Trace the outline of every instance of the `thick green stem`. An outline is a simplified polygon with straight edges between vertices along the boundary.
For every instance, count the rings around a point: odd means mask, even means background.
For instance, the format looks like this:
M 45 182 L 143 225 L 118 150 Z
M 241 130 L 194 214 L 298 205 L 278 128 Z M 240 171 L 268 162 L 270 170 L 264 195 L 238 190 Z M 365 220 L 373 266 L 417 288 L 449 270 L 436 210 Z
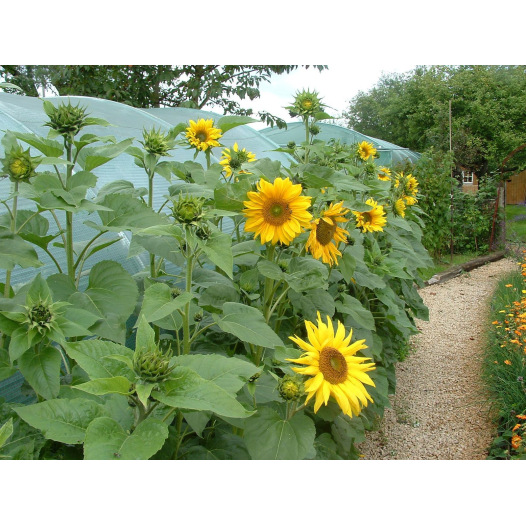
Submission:
M 73 240 L 73 213 L 66 211 L 66 247 L 67 267 L 68 275 L 74 283 L 75 281 L 75 268 L 74 263 Z M 66 142 L 67 161 L 72 162 L 72 146 L 71 142 Z M 66 188 L 73 171 L 73 165 L 67 165 L 66 172 Z
M 11 213 L 11 232 L 14 233 L 16 232 L 16 223 L 18 200 L 18 194 L 19 182 L 16 180 L 14 188 L 13 207 Z M 4 289 L 4 297 L 7 298 L 9 297 L 12 272 L 11 270 L 6 270 L 6 277 Z
M 308 117 L 305 117 L 304 120 L 305 127 L 306 139 L 305 140 L 307 145 L 309 145 L 310 138 L 309 131 L 309 122 Z M 307 163 L 309 154 L 309 151 L 307 147 L 306 146 L 305 155 L 305 163 Z
M 190 328 L 190 301 L 185 306 L 184 310 L 183 323 L 183 354 L 189 354 L 190 350 L 191 343 Z M 192 274 L 194 258 L 193 254 L 188 254 L 187 258 L 186 275 L 186 292 L 191 292 L 192 286 Z
M 149 209 L 153 209 L 153 174 L 148 173 L 149 182 L 148 205 Z M 150 253 L 150 276 L 153 280 L 156 277 L 157 273 L 156 274 L 155 255 L 152 253 Z
M 272 293 L 274 286 L 274 279 L 266 277 L 265 279 L 263 304 L 265 320 L 266 318 L 268 321 L 268 313 L 270 309 L 272 298 Z M 274 258 L 275 246 L 271 244 L 267 248 L 267 257 L 268 261 L 273 262 Z
M 74 283 L 75 281 L 75 267 L 74 263 L 73 240 L 73 212 L 66 212 L 66 245 L 67 265 L 68 275 Z

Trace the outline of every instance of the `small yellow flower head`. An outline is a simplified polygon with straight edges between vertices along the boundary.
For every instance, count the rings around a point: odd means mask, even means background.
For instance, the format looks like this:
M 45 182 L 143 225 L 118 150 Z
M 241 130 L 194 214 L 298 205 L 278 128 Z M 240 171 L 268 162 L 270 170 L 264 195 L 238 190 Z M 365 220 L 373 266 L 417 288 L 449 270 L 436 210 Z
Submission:
M 255 155 L 244 148 L 240 151 L 237 143 L 235 143 L 232 149 L 226 148 L 222 151 L 222 156 L 220 163 L 223 167 L 226 177 L 231 177 L 233 172 L 237 172 L 245 174 L 249 174 L 250 172 L 241 169 L 242 164 L 256 161 Z
M 279 394 L 284 400 L 291 401 L 297 400 L 303 396 L 305 392 L 305 387 L 303 382 L 301 378 L 297 376 L 290 375 L 286 375 L 278 381 L 278 390 Z
M 508 365 L 512 365 L 512 362 L 509 360 L 504 360 L 504 364 Z
M 413 196 L 410 196 L 404 195 L 403 198 L 406 204 L 409 206 L 413 205 L 417 203 L 417 199 Z
M 377 152 L 376 148 L 374 148 L 373 144 L 365 141 L 363 141 L 357 145 L 357 154 L 361 159 L 365 161 L 369 159 L 370 157 L 374 157 L 375 156 Z
M 391 172 L 391 171 L 389 168 L 385 167 L 380 167 L 378 175 L 378 179 L 385 181 L 386 181 L 390 180 Z
M 370 232 L 383 231 L 383 227 L 385 226 L 387 221 L 385 215 L 384 209 L 382 205 L 378 205 L 377 202 L 370 198 L 365 203 L 372 207 L 370 211 L 363 212 L 351 211 L 355 216 L 356 222 L 356 226 L 362 230 L 362 232 Z
M 399 199 L 395 202 L 394 209 L 397 215 L 401 216 L 402 218 L 405 217 L 405 213 L 406 205 L 403 199 Z
M 404 175 L 404 172 L 401 172 L 396 175 L 394 182 L 395 189 L 401 186 L 403 195 L 406 196 L 415 196 L 418 192 L 418 182 L 416 178 L 411 174 Z M 415 204 L 413 203 L 407 203 L 410 204 Z
M 344 216 L 350 211 L 343 207 L 343 201 L 339 203 L 331 203 L 328 209 L 321 213 L 321 217 L 312 221 L 310 227 L 311 231 L 305 247 L 308 252 L 310 252 L 315 259 L 322 259 L 323 263 L 331 265 L 338 265 L 338 256 L 341 256 L 338 246 L 340 242 L 347 243 L 347 239 L 348 231 L 338 226 L 338 223 L 345 223 L 349 220 Z
M 186 128 L 186 136 L 189 144 L 198 150 L 205 151 L 209 148 L 221 146 L 218 140 L 222 135 L 222 133 L 220 129 L 214 127 L 213 119 L 206 120 L 204 119 L 200 119 L 197 123 L 191 119 L 189 122 L 189 127 Z

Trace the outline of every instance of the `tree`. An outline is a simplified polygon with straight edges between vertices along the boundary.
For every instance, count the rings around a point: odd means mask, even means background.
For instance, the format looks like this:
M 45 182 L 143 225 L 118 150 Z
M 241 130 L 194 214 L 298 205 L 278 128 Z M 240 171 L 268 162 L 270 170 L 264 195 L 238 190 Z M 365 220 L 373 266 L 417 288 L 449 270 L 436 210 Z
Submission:
M 452 109 L 452 147 L 457 168 L 463 167 L 474 171 L 480 176 L 498 169 L 502 161 L 510 151 L 526 142 L 526 128 L 524 121 L 524 108 L 526 104 L 526 66 L 504 66 L 466 65 L 462 66 L 419 66 L 409 73 L 382 76 L 376 86 L 366 93 L 360 92 L 353 98 L 345 115 L 349 127 L 366 134 L 376 137 L 422 152 L 431 147 L 443 152 L 449 151 L 449 102 Z
M 213 106 L 222 108 L 224 114 L 237 115 L 253 115 L 253 110 L 240 107 L 239 99 L 247 99 L 253 100 L 260 97 L 259 87 L 262 82 L 269 81 L 272 74 L 288 73 L 299 67 L 294 65 L 134 65 L 127 66 L 74 65 L 57 66 L 0 66 L 0 78 L 22 86 L 28 95 L 38 96 L 38 89 L 44 86 L 51 87 L 60 95 L 78 95 L 104 98 L 142 108 L 164 106 L 168 107 L 183 106 L 200 109 Z M 258 112 L 259 117 L 270 125 L 278 119 L 267 112 Z M 313 66 L 321 71 L 327 66 Z

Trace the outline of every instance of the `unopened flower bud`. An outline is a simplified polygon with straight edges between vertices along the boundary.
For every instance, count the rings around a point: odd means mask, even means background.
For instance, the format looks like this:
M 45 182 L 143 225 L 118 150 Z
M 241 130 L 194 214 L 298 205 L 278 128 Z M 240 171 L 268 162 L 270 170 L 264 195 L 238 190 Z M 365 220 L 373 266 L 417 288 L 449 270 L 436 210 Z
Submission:
M 278 391 L 281 397 L 285 400 L 290 401 L 297 400 L 302 397 L 305 391 L 304 384 L 301 378 L 296 376 L 290 375 L 286 375 L 278 381 Z
M 76 135 L 86 124 L 86 116 L 87 118 L 86 108 L 81 107 L 78 105 L 74 106 L 69 103 L 67 105 L 61 104 L 57 107 L 48 104 L 46 111 L 50 120 L 43 125 L 48 126 L 62 135 L 67 136 Z

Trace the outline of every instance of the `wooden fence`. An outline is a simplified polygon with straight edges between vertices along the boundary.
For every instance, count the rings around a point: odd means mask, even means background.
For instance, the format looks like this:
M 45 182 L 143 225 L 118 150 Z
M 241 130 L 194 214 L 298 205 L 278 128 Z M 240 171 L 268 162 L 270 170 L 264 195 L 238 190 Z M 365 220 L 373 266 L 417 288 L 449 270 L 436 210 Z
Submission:
M 506 204 L 526 204 L 526 170 L 518 174 L 511 177 L 507 180 L 506 185 Z

